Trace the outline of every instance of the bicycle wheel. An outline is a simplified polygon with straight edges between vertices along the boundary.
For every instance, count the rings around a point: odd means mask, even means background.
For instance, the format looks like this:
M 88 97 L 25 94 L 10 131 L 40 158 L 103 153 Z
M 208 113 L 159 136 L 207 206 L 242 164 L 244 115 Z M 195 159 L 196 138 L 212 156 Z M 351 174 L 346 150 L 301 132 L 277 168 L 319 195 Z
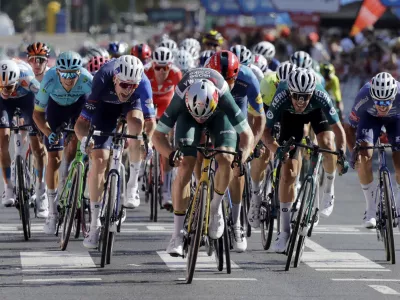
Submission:
M 271 244 L 274 227 L 274 218 L 272 214 L 272 202 L 270 197 L 273 196 L 273 190 L 272 186 L 273 174 L 272 164 L 269 163 L 266 170 L 265 182 L 262 195 L 263 197 L 260 210 L 260 219 L 261 237 L 262 245 L 264 250 L 268 250 Z
M 154 199 L 153 208 L 153 222 L 157 222 L 158 214 L 158 207 L 160 199 L 160 189 L 159 185 L 160 181 L 159 173 L 160 167 L 160 158 L 157 152 L 155 152 L 155 167 L 153 171 L 154 171 L 154 185 L 153 189 L 155 197 L 152 199 Z
M 82 234 L 85 238 L 86 237 L 90 229 L 91 218 L 90 199 L 86 197 L 85 192 L 88 178 L 89 166 L 89 162 L 85 160 L 84 167 L 84 175 L 83 179 L 82 190 L 80 215 Z
M 242 203 L 243 203 L 241 211 L 242 215 L 241 220 L 242 218 L 242 223 L 243 229 L 246 234 L 247 238 L 251 236 L 251 227 L 248 220 L 248 212 L 250 207 L 251 193 L 251 184 L 249 171 L 247 165 L 245 167 L 245 172 L 244 176 L 245 180 L 243 195 L 243 199 Z
M 27 241 L 31 236 L 30 212 L 29 210 L 30 206 L 27 191 L 25 184 L 24 171 L 24 165 L 22 156 L 17 156 L 16 162 L 17 178 L 17 195 L 22 226 L 24 235 L 24 239 Z
M 225 225 L 223 234 L 222 238 L 223 242 L 223 246 L 225 255 L 225 259 L 227 275 L 231 273 L 231 269 L 230 250 L 230 245 L 228 229 L 226 215 L 226 206 L 224 201 L 222 201 L 222 206 L 223 218 L 225 222 Z
M 207 184 L 203 181 L 202 185 L 197 194 L 196 197 L 198 197 L 193 205 L 195 205 L 194 210 L 194 214 L 191 218 L 191 223 L 189 235 L 189 243 L 187 267 L 186 278 L 186 283 L 190 284 L 192 282 L 196 264 L 199 249 L 202 235 L 204 219 L 205 215 L 205 211 L 208 193 L 208 188 Z M 191 213 L 190 209 L 187 213 Z
M 149 188 L 148 186 L 149 191 L 150 209 L 150 221 L 153 221 L 153 211 L 154 199 L 153 201 L 154 190 L 153 185 L 154 187 L 154 170 L 153 172 L 154 166 L 154 155 L 153 157 L 150 164 L 148 176 L 149 176 Z
M 289 270 L 294 250 L 296 243 L 299 230 L 301 221 L 302 221 L 304 213 L 305 209 L 304 211 L 305 204 L 307 200 L 307 196 L 311 187 L 309 182 L 306 182 L 302 187 L 299 193 L 299 196 L 301 196 L 301 204 L 299 209 L 297 213 L 295 225 L 293 230 L 290 236 L 288 248 L 289 249 L 287 253 L 288 254 L 287 263 L 286 261 L 285 271 Z M 297 212 L 293 212 L 293 214 L 295 213 Z
M 66 250 L 69 240 L 72 228 L 76 220 L 77 207 L 77 203 L 79 192 L 79 183 L 80 175 L 82 171 L 80 165 L 78 164 L 75 169 L 70 182 L 67 181 L 66 185 L 71 184 L 71 187 L 69 188 L 68 199 L 65 207 L 64 208 L 64 213 L 62 222 L 62 226 L 60 242 L 60 246 L 62 251 Z
M 393 214 L 392 201 L 393 203 L 392 195 L 393 195 L 390 183 L 389 182 L 389 176 L 387 172 L 383 172 L 384 194 L 384 204 L 385 208 L 384 211 L 386 218 L 385 223 L 385 227 L 386 235 L 389 257 L 386 261 L 391 261 L 392 264 L 395 264 L 396 261 L 395 256 L 395 248 L 393 230 Z

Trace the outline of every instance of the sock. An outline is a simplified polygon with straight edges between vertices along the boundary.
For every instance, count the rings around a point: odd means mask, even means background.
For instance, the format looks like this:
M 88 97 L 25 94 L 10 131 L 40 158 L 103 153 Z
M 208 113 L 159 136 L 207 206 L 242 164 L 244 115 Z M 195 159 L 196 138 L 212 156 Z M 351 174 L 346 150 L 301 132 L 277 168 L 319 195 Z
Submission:
M 96 202 L 90 201 L 91 217 L 91 221 L 90 228 L 91 230 L 95 230 L 101 226 L 100 218 L 101 208 L 101 202 Z
M 292 202 L 284 203 L 281 202 L 280 205 L 280 211 L 281 209 L 280 216 L 280 232 L 283 232 L 290 233 L 290 211 L 292 206 Z
M 177 236 L 181 235 L 181 230 L 183 229 L 185 217 L 185 211 L 174 211 L 174 228 L 173 237 L 177 237 Z
M 11 167 L 7 167 L 5 168 L 4 168 L 6 172 L 6 179 L 3 178 L 4 186 L 8 188 L 13 188 L 13 186 L 11 178 Z
M 138 187 L 138 178 L 140 170 L 141 161 L 138 162 L 130 163 L 130 177 L 128 183 L 131 188 L 133 188 L 137 189 Z
M 222 200 L 224 194 L 222 192 L 222 194 L 218 192 L 214 189 L 214 194 L 212 202 L 211 200 L 211 205 L 210 210 L 211 214 L 215 214 L 218 210 Z
M 162 192 L 165 193 L 169 191 L 169 188 L 171 184 L 172 171 L 171 170 L 167 172 L 164 172 L 163 177 L 163 183 Z
M 58 190 L 61 191 L 62 191 L 64 185 L 68 176 L 68 169 L 70 164 L 63 160 L 63 161 L 60 167 L 59 171 L 59 175 Z
M 397 184 L 397 188 L 396 203 L 396 207 L 399 212 L 400 208 L 400 185 L 399 183 L 395 183 Z
M 365 185 L 363 184 L 361 184 L 361 186 L 365 197 L 366 203 L 366 211 L 368 212 L 372 211 L 376 211 L 376 207 L 374 193 L 373 182 L 370 183 Z
M 234 225 L 238 224 L 239 227 L 240 225 L 240 217 L 241 203 L 238 204 L 232 203 L 232 217 Z
M 48 189 L 47 191 L 48 199 L 49 215 L 55 215 L 58 213 L 57 208 L 56 198 L 57 194 L 57 189 Z
M 253 187 L 253 193 L 257 195 L 261 193 L 260 192 L 262 187 L 262 181 L 253 181 L 251 178 L 252 189 Z
M 336 169 L 332 174 L 328 173 L 325 171 L 324 177 L 325 185 L 324 189 L 324 193 L 328 193 L 332 195 L 334 194 L 334 181 L 336 173 Z

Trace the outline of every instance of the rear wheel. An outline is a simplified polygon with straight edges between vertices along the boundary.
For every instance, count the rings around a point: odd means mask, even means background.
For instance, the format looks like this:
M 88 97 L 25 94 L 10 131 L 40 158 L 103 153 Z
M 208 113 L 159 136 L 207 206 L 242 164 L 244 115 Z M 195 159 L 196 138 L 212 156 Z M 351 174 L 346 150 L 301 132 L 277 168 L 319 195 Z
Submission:
M 264 250 L 268 250 L 271 244 L 274 227 L 274 218 L 272 214 L 272 206 L 271 195 L 273 198 L 273 187 L 272 189 L 273 174 L 272 163 L 269 163 L 266 171 L 265 182 L 263 192 L 263 200 L 261 204 L 260 213 L 260 217 L 261 239 Z
M 387 260 L 394 264 L 396 263 L 395 254 L 395 248 L 393 230 L 393 211 L 392 204 L 394 200 L 392 197 L 393 194 L 389 182 L 389 177 L 388 173 L 384 172 L 383 174 L 384 186 L 384 200 L 383 198 L 385 208 L 384 212 L 386 217 L 385 223 L 385 227 L 387 243 L 387 252 L 389 255 L 389 259 L 387 256 Z
M 231 273 L 231 269 L 230 250 L 230 244 L 228 228 L 227 224 L 228 224 L 226 216 L 226 206 L 224 201 L 222 201 L 222 203 L 223 219 L 225 223 L 224 230 L 222 238 L 223 242 L 223 246 L 225 255 L 226 268 L 227 274 L 230 274 Z
M 90 199 L 85 196 L 89 194 L 84 191 L 87 189 L 87 185 L 89 168 L 89 162 L 85 160 L 84 167 L 84 171 L 83 184 L 81 194 L 82 194 L 81 199 L 80 218 L 83 236 L 86 237 L 90 229 L 91 218 Z
M 249 171 L 247 165 L 245 167 L 245 175 L 244 173 L 245 181 L 243 196 L 243 200 L 242 203 L 243 203 L 241 212 L 242 216 L 241 215 L 243 229 L 247 237 L 251 237 L 251 227 L 248 220 L 248 212 L 250 207 L 251 193 L 251 184 Z
M 31 236 L 30 212 L 29 197 L 27 192 L 27 188 L 25 184 L 24 171 L 24 163 L 22 157 L 18 156 L 16 161 L 17 181 L 17 194 L 20 214 L 24 236 L 24 240 L 28 240 Z

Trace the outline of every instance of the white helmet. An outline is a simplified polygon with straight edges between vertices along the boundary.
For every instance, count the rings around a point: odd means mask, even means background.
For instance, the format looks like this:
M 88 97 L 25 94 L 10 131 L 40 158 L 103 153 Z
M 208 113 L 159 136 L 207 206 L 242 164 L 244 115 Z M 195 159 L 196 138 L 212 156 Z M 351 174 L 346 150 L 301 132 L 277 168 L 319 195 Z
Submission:
M 370 86 L 370 94 L 372 98 L 379 100 L 386 100 L 393 99 L 396 97 L 398 90 L 397 82 L 396 81 L 392 76 L 392 75 L 386 72 L 381 72 L 372 78 Z
M 188 109 L 191 115 L 195 118 L 197 122 L 202 123 L 204 122 L 213 114 L 217 107 L 219 96 L 216 88 L 214 84 L 210 81 L 206 79 L 202 79 L 202 80 L 194 82 L 189 88 L 186 94 L 185 101 Z
M 277 68 L 276 72 L 279 79 L 279 81 L 283 81 L 287 80 L 288 76 L 292 71 L 296 69 L 296 67 L 295 65 L 290 63 L 291 62 L 286 62 L 281 64 L 277 67 Z
M 172 51 L 168 48 L 164 47 L 159 47 L 155 49 L 152 55 L 152 58 L 153 60 L 157 65 L 164 66 L 170 65 L 173 61 L 174 58 L 173 57 Z
M 191 46 L 184 46 L 180 48 L 184 50 L 185 50 L 191 54 L 193 58 L 193 59 L 195 62 L 198 58 L 199 60 L 200 54 L 199 50 L 195 47 Z
M 180 47 L 186 48 L 185 49 L 193 47 L 199 51 L 201 50 L 201 46 L 198 40 L 197 40 L 193 38 L 186 38 L 180 42 Z
M 235 45 L 230 48 L 230 51 L 234 53 L 238 58 L 240 63 L 247 66 L 248 65 L 252 62 L 253 57 L 252 53 L 246 46 L 242 45 Z
M 188 69 L 194 68 L 194 61 L 192 55 L 187 51 L 183 49 L 182 49 L 178 51 L 175 57 L 175 64 L 180 70 L 185 71 L 190 70 Z
M 170 39 L 164 39 L 166 40 L 162 40 L 158 46 L 159 47 L 165 47 L 171 50 L 172 51 L 176 50 L 177 48 L 177 43 L 174 41 Z
M 292 71 L 289 75 L 287 79 L 288 85 L 290 92 L 294 93 L 309 94 L 313 93 L 316 87 L 316 79 L 314 73 L 308 69 L 300 68 L 296 68 L 296 69 Z
M 253 53 L 263 55 L 267 60 L 271 60 L 275 55 L 275 47 L 272 43 L 265 41 L 261 42 L 258 42 L 260 43 L 256 44 L 253 50 Z
M 20 69 L 16 62 L 12 60 L 1 60 L 0 63 L 1 72 L 0 85 L 2 86 L 6 86 L 15 84 L 18 82 L 20 75 Z
M 139 58 L 131 55 L 123 55 L 116 59 L 114 63 L 114 73 L 119 80 L 126 82 L 131 82 L 135 84 L 139 84 L 142 78 L 144 72 L 144 68 L 142 63 Z
M 312 67 L 313 61 L 311 57 L 307 52 L 303 51 L 295 51 L 290 58 L 290 62 L 300 68 L 304 68 L 308 69 Z
M 260 54 L 255 54 L 253 64 L 260 68 L 263 73 L 267 72 L 268 68 L 268 62 L 266 58 Z

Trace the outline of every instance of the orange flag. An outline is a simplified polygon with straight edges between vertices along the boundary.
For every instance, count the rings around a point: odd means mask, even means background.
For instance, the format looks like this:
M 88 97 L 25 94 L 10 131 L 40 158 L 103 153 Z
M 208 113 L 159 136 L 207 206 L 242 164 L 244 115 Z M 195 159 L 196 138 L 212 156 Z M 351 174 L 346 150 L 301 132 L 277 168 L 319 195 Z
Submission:
M 386 7 L 378 0 L 364 0 L 356 20 L 352 28 L 350 35 L 353 36 L 361 32 L 365 28 L 372 25 L 382 16 L 386 9 Z

